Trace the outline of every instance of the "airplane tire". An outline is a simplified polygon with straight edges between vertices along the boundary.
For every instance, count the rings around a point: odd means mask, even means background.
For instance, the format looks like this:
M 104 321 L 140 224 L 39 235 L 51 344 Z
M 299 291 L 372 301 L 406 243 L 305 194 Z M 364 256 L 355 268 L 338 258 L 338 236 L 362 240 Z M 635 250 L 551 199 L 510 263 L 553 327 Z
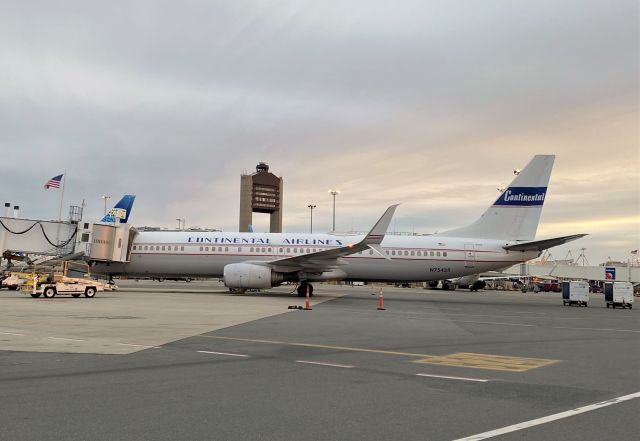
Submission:
M 56 293 L 54 288 L 49 287 L 44 290 L 43 295 L 46 298 L 51 298 L 55 297 Z
M 96 290 L 96 289 L 92 287 L 87 287 L 84 294 L 86 298 L 92 298 L 95 296 Z
M 306 297 L 306 293 L 307 285 L 309 288 L 309 296 L 312 297 L 313 295 L 313 285 L 306 283 L 302 283 L 297 287 L 297 292 L 299 297 Z

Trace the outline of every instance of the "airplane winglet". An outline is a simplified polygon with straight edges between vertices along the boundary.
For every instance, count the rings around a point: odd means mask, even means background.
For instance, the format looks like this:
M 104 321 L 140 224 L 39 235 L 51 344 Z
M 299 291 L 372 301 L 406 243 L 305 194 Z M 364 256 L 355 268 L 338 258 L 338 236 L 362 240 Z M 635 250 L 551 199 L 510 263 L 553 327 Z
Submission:
M 380 244 L 386 235 L 387 231 L 396 209 L 399 204 L 394 204 L 387 208 L 385 212 L 362 241 L 362 243 L 367 245 L 376 244 Z

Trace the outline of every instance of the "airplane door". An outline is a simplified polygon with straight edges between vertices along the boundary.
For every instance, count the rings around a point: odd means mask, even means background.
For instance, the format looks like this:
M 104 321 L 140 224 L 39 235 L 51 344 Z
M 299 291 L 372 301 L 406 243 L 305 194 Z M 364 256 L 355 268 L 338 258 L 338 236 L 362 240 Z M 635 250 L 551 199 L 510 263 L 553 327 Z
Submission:
M 465 243 L 464 248 L 465 246 L 465 267 L 468 268 L 474 268 L 475 266 L 475 260 L 476 256 L 475 249 L 475 244 L 471 243 Z

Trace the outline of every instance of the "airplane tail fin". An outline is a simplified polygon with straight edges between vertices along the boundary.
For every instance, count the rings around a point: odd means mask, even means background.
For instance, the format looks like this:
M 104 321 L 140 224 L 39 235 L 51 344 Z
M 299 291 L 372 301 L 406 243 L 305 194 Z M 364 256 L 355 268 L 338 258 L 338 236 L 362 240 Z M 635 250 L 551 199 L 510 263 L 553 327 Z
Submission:
M 556 155 L 536 155 L 516 177 L 509 186 L 500 196 L 485 212 L 480 218 L 468 226 L 443 232 L 437 235 L 487 239 L 529 241 L 534 240 L 547 190 L 547 188 Z
M 124 195 L 120 201 L 101 219 L 101 222 L 110 223 L 127 223 L 133 205 L 135 200 L 136 195 Z

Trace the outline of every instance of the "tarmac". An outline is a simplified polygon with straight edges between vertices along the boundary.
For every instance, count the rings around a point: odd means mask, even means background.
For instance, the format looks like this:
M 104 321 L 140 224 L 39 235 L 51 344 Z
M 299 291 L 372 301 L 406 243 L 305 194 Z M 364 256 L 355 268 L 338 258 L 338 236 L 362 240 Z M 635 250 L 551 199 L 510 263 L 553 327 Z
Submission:
M 602 294 L 592 294 L 588 308 L 563 306 L 559 294 L 482 291 L 478 293 L 384 287 L 385 310 L 378 310 L 377 288 L 316 284 L 311 311 L 287 309 L 289 305 L 304 306 L 304 301 L 293 294 L 293 285 L 262 293 L 230 294 L 218 282 L 176 282 L 122 281 L 120 291 L 100 293 L 93 299 L 74 298 L 34 299 L 18 292 L 0 291 L 0 440 L 461 440 L 497 439 L 502 440 L 636 440 L 640 431 L 640 316 L 637 309 L 606 309 Z

